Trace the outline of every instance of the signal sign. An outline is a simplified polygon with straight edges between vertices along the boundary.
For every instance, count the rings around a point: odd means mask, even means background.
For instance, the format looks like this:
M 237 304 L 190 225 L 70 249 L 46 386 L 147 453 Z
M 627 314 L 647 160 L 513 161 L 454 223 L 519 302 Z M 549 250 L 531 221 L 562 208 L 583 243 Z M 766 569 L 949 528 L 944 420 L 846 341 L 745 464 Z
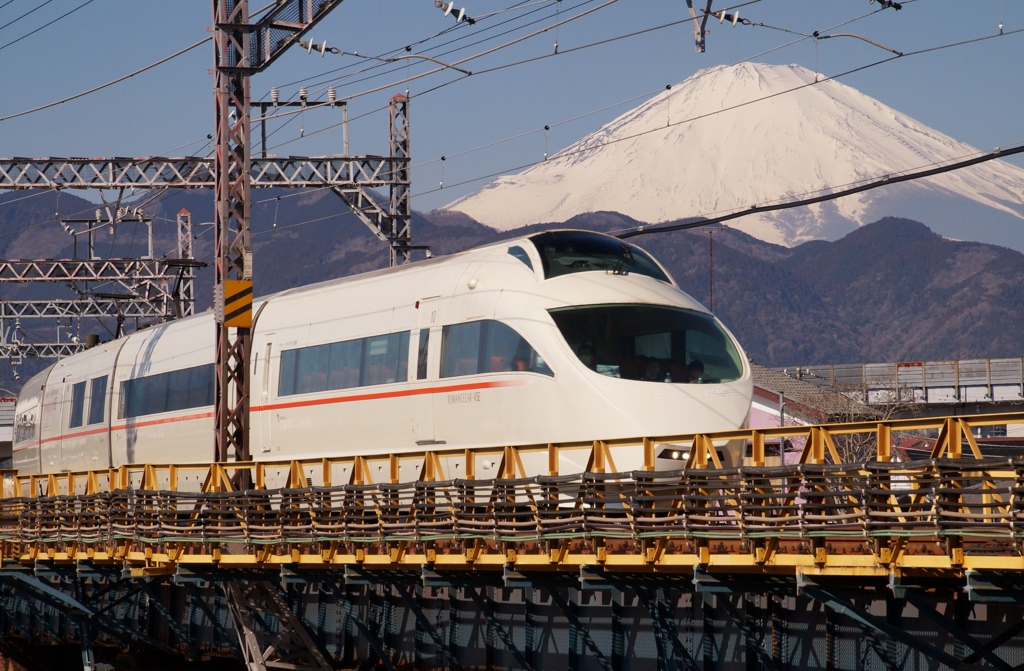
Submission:
M 224 325 L 228 327 L 252 328 L 252 280 L 225 280 L 224 295 Z

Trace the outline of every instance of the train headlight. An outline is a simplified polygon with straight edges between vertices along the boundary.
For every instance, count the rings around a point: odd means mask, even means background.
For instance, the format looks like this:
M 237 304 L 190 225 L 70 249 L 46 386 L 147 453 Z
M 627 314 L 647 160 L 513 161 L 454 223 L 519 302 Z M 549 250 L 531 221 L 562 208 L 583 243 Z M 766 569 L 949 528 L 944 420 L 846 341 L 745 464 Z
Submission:
M 681 449 L 674 449 L 670 446 L 666 446 L 666 449 L 661 450 L 657 458 L 660 459 L 666 459 L 680 461 L 685 461 L 689 459 L 689 451 L 685 451 Z

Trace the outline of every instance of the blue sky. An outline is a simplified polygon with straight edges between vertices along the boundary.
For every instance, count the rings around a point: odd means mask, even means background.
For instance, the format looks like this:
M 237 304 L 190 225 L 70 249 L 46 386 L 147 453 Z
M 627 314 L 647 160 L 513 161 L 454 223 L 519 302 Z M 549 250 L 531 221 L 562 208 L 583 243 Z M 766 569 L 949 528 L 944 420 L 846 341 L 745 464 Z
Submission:
M 260 99 L 278 85 L 283 99 L 296 96 L 299 85 L 307 85 L 313 98 L 325 96 L 328 83 L 335 83 L 339 97 L 350 97 L 352 154 L 386 153 L 387 117 L 381 110 L 391 95 L 410 89 L 414 193 L 414 208 L 428 211 L 480 187 L 483 180 L 437 191 L 444 154 L 444 183 L 451 185 L 541 159 L 545 148 L 544 126 L 606 108 L 550 130 L 545 141 L 552 153 L 699 69 L 750 59 L 773 63 L 795 63 L 832 75 L 882 60 L 892 54 L 855 39 L 812 40 L 799 36 L 861 18 L 832 32 L 855 33 L 904 52 L 980 37 L 1024 28 L 1024 3 L 1020 0 L 916 0 L 897 12 L 863 0 L 762 0 L 739 8 L 740 17 L 768 26 L 710 24 L 706 54 L 694 53 L 692 30 L 687 18 L 684 0 L 604 0 L 540 0 L 462 0 L 468 14 L 482 19 L 415 46 L 413 51 L 454 62 L 592 9 L 600 9 L 558 27 L 559 55 L 487 73 L 482 70 L 553 53 L 554 29 L 460 66 L 477 73 L 470 77 L 448 70 L 406 83 L 394 83 L 437 67 L 430 63 L 391 64 L 353 75 L 375 63 L 348 56 L 308 54 L 295 48 L 252 82 L 253 98 Z M 172 2 L 93 0 L 74 14 L 15 44 L 3 46 L 79 5 L 85 0 L 55 0 L 0 31 L 0 117 L 71 95 L 131 72 L 206 37 L 211 20 L 210 3 L 193 0 Z M 35 114 L 0 122 L 0 156 L 111 156 L 184 155 L 202 152 L 213 122 L 211 47 L 208 43 L 164 65 L 101 92 Z M 983 149 L 1024 141 L 1024 33 L 921 55 L 905 57 L 844 77 L 839 80 L 949 135 Z M 455 25 L 429 0 L 346 0 L 310 33 L 314 40 L 347 51 L 377 56 L 425 39 Z M 315 109 L 286 122 L 272 121 L 271 152 L 280 155 L 318 155 L 342 153 L 341 128 L 313 132 L 341 121 L 339 112 Z M 44 0 L 0 0 L 0 27 L 38 6 Z M 526 137 L 458 156 L 453 154 L 526 132 Z M 578 47 L 665 25 L 641 35 L 564 53 Z M 474 45 L 470 44 L 532 21 L 537 23 Z

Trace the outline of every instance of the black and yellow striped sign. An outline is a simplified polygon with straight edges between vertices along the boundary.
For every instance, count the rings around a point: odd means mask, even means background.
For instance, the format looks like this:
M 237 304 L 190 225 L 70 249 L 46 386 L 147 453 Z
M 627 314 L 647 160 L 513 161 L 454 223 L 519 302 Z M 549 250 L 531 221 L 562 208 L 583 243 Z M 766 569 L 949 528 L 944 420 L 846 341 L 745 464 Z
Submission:
M 224 323 L 226 327 L 252 328 L 252 280 L 225 280 L 224 295 Z

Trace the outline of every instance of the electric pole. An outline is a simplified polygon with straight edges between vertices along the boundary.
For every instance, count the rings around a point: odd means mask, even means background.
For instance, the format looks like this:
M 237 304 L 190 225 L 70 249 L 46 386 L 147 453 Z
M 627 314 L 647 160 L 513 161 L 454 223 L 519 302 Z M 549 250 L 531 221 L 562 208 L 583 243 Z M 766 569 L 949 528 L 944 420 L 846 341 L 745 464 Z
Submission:
M 216 365 L 215 386 L 215 458 L 222 462 L 232 457 L 238 461 L 249 461 L 249 360 L 252 320 L 252 261 L 250 223 L 251 198 L 250 77 L 266 68 L 307 30 L 331 11 L 340 0 L 278 0 L 254 23 L 250 23 L 248 0 L 213 0 L 215 80 L 215 281 Z

